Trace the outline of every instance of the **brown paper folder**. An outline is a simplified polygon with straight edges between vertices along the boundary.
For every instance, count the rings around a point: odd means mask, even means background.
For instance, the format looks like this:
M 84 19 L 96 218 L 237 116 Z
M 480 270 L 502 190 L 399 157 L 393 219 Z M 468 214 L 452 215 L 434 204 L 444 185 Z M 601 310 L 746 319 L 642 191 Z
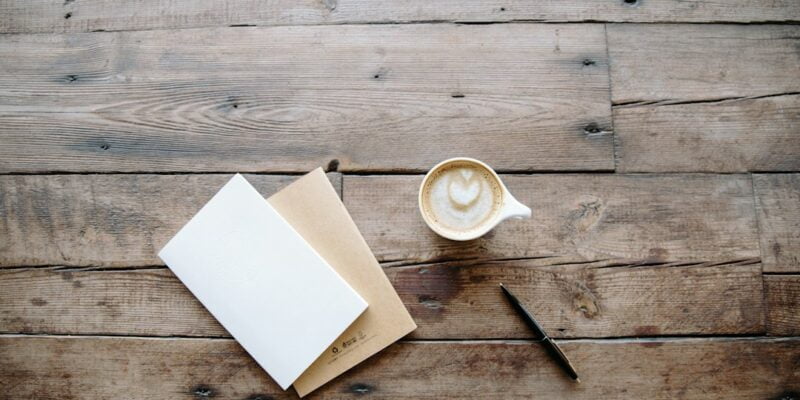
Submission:
M 318 168 L 266 199 L 295 229 L 368 303 L 368 308 L 293 384 L 298 393 L 302 397 L 376 353 L 415 329 L 416 325 L 366 243 L 322 169 Z

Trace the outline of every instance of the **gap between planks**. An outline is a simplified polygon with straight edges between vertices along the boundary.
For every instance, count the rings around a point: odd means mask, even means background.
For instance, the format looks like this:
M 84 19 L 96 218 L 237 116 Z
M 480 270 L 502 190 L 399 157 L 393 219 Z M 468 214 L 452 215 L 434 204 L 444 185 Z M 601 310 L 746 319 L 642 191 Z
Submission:
M 637 100 L 614 103 L 612 100 L 612 108 L 628 108 L 648 106 L 658 107 L 659 106 L 685 105 L 696 104 L 709 104 L 733 102 L 743 100 L 752 100 L 770 98 L 775 97 L 800 95 L 800 92 L 795 91 L 791 92 L 787 92 L 752 96 L 734 96 L 695 100 L 681 100 L 675 99 L 653 100 Z M 611 90 L 613 93 L 613 88 Z
M 617 25 L 734 25 L 751 26 L 774 25 L 800 25 L 800 19 L 781 20 L 745 21 L 728 20 L 700 21 L 618 21 L 603 19 L 593 19 L 571 20 L 522 18 L 499 21 L 485 20 L 478 20 L 474 21 L 453 19 L 410 20 L 355 22 L 300 24 L 236 24 L 222 25 L 216 24 L 175 27 L 162 27 L 123 29 L 98 29 L 82 31 L 72 31 L 62 32 L 58 31 L 34 32 L 0 32 L 0 38 L 25 35 L 84 34 L 89 33 L 114 33 L 160 31 L 199 30 L 223 28 L 227 29 L 246 28 L 287 27 L 338 26 L 371 26 L 394 25 L 498 25 L 521 24 L 548 24 L 573 25 L 594 24 Z
M 672 335 L 643 337 L 635 336 L 600 337 L 553 338 L 560 343 L 629 343 L 670 342 L 676 343 L 696 341 L 758 341 L 777 342 L 797 340 L 800 336 L 737 335 L 725 334 L 727 335 Z M 90 334 L 65 334 L 0 332 L 0 339 L 52 338 L 57 339 L 133 339 L 156 340 L 180 340 L 195 341 L 199 340 L 236 341 L 232 337 L 169 335 L 165 336 L 153 335 Z M 539 343 L 541 340 L 531 339 L 508 338 L 442 339 L 415 339 L 403 338 L 395 343 L 430 343 L 445 344 L 449 343 L 466 344 L 524 344 Z

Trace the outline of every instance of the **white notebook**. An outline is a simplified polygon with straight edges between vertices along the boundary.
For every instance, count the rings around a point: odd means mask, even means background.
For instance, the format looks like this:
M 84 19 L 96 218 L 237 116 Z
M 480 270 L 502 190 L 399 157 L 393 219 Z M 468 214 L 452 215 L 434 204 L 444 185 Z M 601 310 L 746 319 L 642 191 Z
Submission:
M 242 176 L 237 174 L 179 231 L 159 253 L 161 259 L 272 378 L 285 390 L 366 308 L 367 304 L 269 204 Z

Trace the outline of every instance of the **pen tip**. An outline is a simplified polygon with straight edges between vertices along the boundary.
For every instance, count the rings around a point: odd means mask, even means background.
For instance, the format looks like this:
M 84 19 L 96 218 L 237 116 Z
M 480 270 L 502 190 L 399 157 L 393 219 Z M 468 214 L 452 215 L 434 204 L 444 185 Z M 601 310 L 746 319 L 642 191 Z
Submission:
M 500 287 L 504 287 L 503 283 L 500 283 L 499 285 Z
M 575 379 L 576 383 L 580 383 L 581 382 L 579 378 L 576 377 Z

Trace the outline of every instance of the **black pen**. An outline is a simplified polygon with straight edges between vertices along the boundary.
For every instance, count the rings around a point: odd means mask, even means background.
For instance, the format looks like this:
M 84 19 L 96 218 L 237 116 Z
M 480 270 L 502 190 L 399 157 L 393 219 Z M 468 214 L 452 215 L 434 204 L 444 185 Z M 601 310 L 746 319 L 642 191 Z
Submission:
M 553 340 L 549 338 L 543 329 L 534 318 L 512 293 L 501 283 L 500 286 L 503 292 L 516 311 L 520 314 L 528 327 L 538 336 L 540 341 L 551 356 L 555 358 L 571 378 L 580 383 L 577 373 L 567 357 Z

